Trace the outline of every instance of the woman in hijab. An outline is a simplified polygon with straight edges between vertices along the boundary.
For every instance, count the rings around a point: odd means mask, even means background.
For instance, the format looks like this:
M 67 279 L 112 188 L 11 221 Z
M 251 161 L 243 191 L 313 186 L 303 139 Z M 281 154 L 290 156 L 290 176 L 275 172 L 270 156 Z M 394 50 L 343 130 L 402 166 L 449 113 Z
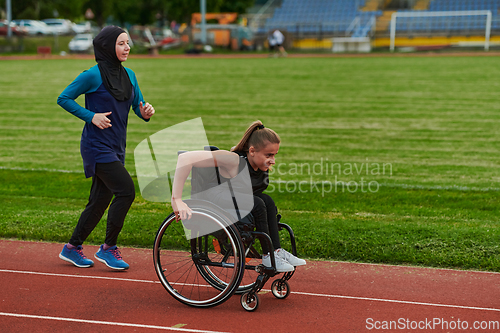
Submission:
M 122 66 L 122 62 L 126 61 L 130 50 L 128 35 L 123 29 L 115 26 L 106 26 L 93 40 L 96 65 L 80 74 L 59 96 L 57 103 L 68 112 L 85 121 L 80 147 L 86 177 L 92 177 L 92 184 L 88 203 L 81 215 L 71 238 L 59 255 L 60 258 L 73 264 L 78 267 L 91 267 L 94 263 L 83 254 L 82 245 L 98 223 L 109 205 L 105 242 L 94 256 L 110 268 L 121 270 L 129 268 L 128 264 L 124 261 L 116 245 L 126 215 L 135 198 L 135 189 L 133 181 L 124 166 L 128 116 L 131 105 L 137 117 L 147 121 L 155 114 L 154 108 L 144 100 L 133 71 Z M 85 108 L 76 103 L 74 99 L 85 93 Z

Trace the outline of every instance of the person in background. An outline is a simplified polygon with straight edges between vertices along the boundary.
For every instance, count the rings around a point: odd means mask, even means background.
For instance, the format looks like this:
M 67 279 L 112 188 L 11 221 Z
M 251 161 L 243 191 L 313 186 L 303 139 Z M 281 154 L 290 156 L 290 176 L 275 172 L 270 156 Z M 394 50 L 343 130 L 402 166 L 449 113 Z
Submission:
M 270 52 L 270 56 L 278 57 L 279 56 L 286 57 L 287 53 L 283 45 L 285 40 L 285 37 L 282 32 L 277 29 L 276 29 L 268 36 L 268 40 Z
M 148 121 L 155 113 L 154 108 L 144 100 L 134 72 L 122 66 L 122 62 L 126 61 L 130 50 L 128 34 L 121 28 L 114 26 L 107 26 L 93 39 L 94 51 L 97 64 L 79 75 L 59 96 L 57 102 L 64 109 L 85 122 L 80 147 L 86 177 L 93 177 L 88 203 L 81 215 L 70 239 L 59 255 L 61 259 L 71 263 L 78 267 L 90 267 L 95 264 L 84 255 L 82 245 L 97 225 L 109 205 L 105 240 L 94 257 L 113 269 L 121 270 L 128 269 L 129 265 L 123 259 L 116 245 L 119 234 L 123 226 L 124 220 L 135 198 L 135 187 L 131 177 L 124 166 L 128 117 L 131 106 L 139 118 Z M 75 99 L 85 94 L 85 108 L 76 103 Z

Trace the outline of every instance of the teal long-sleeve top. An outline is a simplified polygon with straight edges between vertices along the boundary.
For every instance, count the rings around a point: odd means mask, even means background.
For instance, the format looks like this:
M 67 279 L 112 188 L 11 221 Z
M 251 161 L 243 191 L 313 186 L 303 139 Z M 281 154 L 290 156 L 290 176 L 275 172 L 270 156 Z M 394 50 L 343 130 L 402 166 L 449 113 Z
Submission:
M 83 160 L 85 175 L 89 177 L 95 175 L 95 163 L 125 162 L 126 134 L 129 110 L 131 106 L 137 116 L 143 119 L 141 115 L 139 105 L 141 101 L 145 103 L 134 72 L 126 67 L 127 73 L 133 86 L 132 95 L 128 101 L 118 101 L 109 93 L 103 84 L 98 66 L 96 65 L 81 73 L 58 97 L 57 103 L 68 112 L 85 121 L 81 139 L 80 149 Z M 100 129 L 91 122 L 95 114 L 106 112 L 113 112 L 108 116 L 112 126 L 105 129 Z M 81 94 L 85 94 L 85 109 L 75 101 Z

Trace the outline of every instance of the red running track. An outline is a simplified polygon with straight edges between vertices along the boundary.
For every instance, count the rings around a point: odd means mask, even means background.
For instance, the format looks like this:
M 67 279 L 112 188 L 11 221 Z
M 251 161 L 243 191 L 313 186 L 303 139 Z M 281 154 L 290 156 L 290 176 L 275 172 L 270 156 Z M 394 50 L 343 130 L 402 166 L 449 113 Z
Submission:
M 154 272 L 151 250 L 126 248 L 121 249 L 122 255 L 131 267 L 128 271 L 113 271 L 95 260 L 95 266 L 91 268 L 78 268 L 57 258 L 63 244 L 0 240 L 0 332 L 43 332 L 66 331 L 93 332 L 148 332 L 161 331 L 184 332 L 336 332 L 391 331 L 451 332 L 466 329 L 471 332 L 500 332 L 500 274 L 494 273 L 321 261 L 309 261 L 306 267 L 299 267 L 290 282 L 292 294 L 284 300 L 276 299 L 268 290 L 261 294 L 259 308 L 254 312 L 247 312 L 240 306 L 240 297 L 236 295 L 222 305 L 206 309 L 192 308 L 177 302 L 163 289 Z M 89 258 L 99 247 L 85 245 L 84 250 Z M 271 287 L 269 281 L 265 288 Z

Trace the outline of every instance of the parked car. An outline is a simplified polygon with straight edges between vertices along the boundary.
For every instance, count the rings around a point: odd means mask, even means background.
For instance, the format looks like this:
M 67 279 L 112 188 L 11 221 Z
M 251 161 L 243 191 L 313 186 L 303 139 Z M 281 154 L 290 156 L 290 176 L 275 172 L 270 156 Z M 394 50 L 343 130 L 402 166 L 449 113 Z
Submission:
M 19 27 L 13 22 L 11 20 L 10 28 L 12 32 L 12 35 L 20 36 L 28 34 L 27 33 L 27 29 Z M 0 20 L 0 35 L 5 37 L 8 33 L 7 28 L 9 23 L 5 20 Z
M 46 19 L 42 21 L 47 24 L 53 30 L 54 34 L 65 35 L 74 33 L 73 32 L 73 24 L 71 21 L 64 19 Z
M 26 20 L 22 19 L 20 20 L 15 20 L 11 21 L 13 22 L 18 26 L 26 29 L 28 34 L 31 35 L 49 35 L 53 33 L 51 28 L 48 25 L 41 21 L 33 20 Z
M 78 34 L 71 40 L 68 46 L 70 51 L 73 52 L 90 52 L 93 48 L 93 38 L 91 34 Z
M 85 22 L 75 23 L 72 26 L 73 31 L 77 34 L 81 34 L 90 33 L 91 31 L 91 23 L 88 21 L 83 21 Z

